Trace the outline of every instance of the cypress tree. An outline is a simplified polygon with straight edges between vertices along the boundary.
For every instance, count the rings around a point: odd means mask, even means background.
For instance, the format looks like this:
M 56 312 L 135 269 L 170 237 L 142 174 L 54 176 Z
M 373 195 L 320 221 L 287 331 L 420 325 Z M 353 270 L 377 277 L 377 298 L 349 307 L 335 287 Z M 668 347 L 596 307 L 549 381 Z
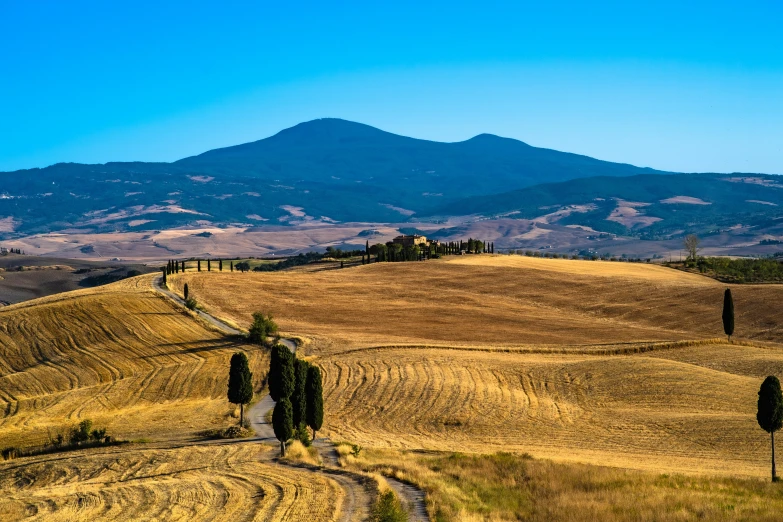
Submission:
M 207 267 L 208 271 L 211 271 L 211 261 L 209 258 L 207 261 Z
M 273 347 L 271 355 L 268 381 L 268 385 L 271 398 L 276 402 L 283 398 L 290 398 L 294 388 L 295 379 L 293 361 L 293 355 L 287 347 L 281 344 L 278 344 Z
M 184 273 L 186 270 L 186 261 L 182 261 L 182 272 Z
M 183 290 L 184 298 L 187 302 L 187 300 L 189 296 L 189 288 L 187 283 L 185 283 L 184 286 Z
M 219 271 L 221 271 L 222 273 L 223 267 L 223 263 L 222 259 L 219 259 Z
M 285 456 L 286 450 L 286 442 L 293 437 L 293 419 L 292 404 L 288 398 L 283 398 L 277 402 L 273 411 L 272 420 L 273 427 L 276 438 L 281 442 L 281 456 Z
M 237 352 L 231 357 L 228 386 L 228 399 L 231 403 L 240 405 L 240 418 L 239 423 L 242 427 L 244 423 L 244 405 L 249 403 L 252 399 L 253 395 L 252 380 L 252 374 L 249 369 L 248 360 L 245 354 L 241 352 Z
M 167 278 L 166 269 L 162 269 L 162 279 L 163 285 L 166 285 L 167 283 Z
M 734 332 L 734 306 L 731 292 L 729 288 L 726 288 L 724 295 L 724 299 L 722 316 L 724 331 L 728 337 L 729 343 Z
M 198 260 L 197 265 L 197 271 L 200 272 L 201 270 L 201 260 Z
M 316 366 L 310 365 L 308 369 L 306 388 L 307 401 L 306 410 L 307 425 L 313 430 L 313 435 L 312 440 L 316 441 L 316 432 L 322 427 L 323 421 L 323 395 L 322 382 L 320 369 Z
M 306 388 L 306 384 L 309 364 L 305 361 L 295 357 L 294 362 L 295 386 L 291 398 L 293 413 L 293 422 L 295 429 L 306 424 L 306 407 L 307 403 Z
M 234 270 L 233 260 L 232 262 L 231 260 L 230 265 L 230 271 L 233 272 Z
M 774 446 L 774 432 L 780 430 L 783 425 L 783 395 L 778 377 L 773 376 L 768 376 L 762 384 L 759 391 L 757 421 L 760 427 L 771 435 L 771 460 L 772 464 L 771 473 L 773 482 L 778 480 L 776 473 Z
M 175 261 L 175 273 L 179 273 L 179 261 Z

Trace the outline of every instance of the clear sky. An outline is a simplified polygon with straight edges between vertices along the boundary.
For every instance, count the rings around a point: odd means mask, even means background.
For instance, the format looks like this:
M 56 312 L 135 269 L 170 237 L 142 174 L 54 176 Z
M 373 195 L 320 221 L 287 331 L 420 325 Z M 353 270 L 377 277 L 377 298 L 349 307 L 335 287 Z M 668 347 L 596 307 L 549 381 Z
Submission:
M 261 139 L 299 122 L 322 117 L 341 117 L 409 136 L 442 141 L 459 141 L 484 132 L 520 139 L 532 145 L 585 154 L 603 159 L 677 171 L 758 172 L 783 173 L 783 1 L 744 1 L 492 2 L 423 2 L 197 2 L 112 2 L 0 0 L 0 170 L 45 166 L 59 161 L 102 162 L 116 160 L 170 161 L 218 147 Z

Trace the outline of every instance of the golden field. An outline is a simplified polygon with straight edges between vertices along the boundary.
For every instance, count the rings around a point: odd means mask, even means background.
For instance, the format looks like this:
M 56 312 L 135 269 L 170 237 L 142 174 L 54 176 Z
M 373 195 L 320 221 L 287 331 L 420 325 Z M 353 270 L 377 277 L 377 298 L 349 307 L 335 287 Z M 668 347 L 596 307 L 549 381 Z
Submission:
M 430 512 L 440 520 L 542 520 L 562 518 L 620 520 L 771 520 L 783 501 L 769 481 L 769 436 L 755 424 L 756 392 L 765 375 L 783 373 L 783 286 L 733 286 L 739 342 L 725 342 L 720 317 L 724 284 L 699 276 L 650 265 L 481 255 L 418 263 L 382 263 L 340 270 L 262 273 L 194 272 L 170 276 L 169 286 L 180 294 L 184 283 L 208 312 L 246 329 L 254 311 L 272 312 L 284 335 L 301 339 L 301 353 L 324 370 L 325 426 L 319 434 L 366 447 L 348 467 L 401 475 L 427 490 Z M 200 432 L 236 423 L 236 411 L 225 401 L 228 361 L 237 349 L 248 353 L 259 393 L 269 362 L 266 350 L 226 336 L 152 290 L 152 276 L 142 276 L 104 287 L 61 294 L 0 309 L 0 447 L 38 445 L 50 435 L 87 418 L 120 439 L 150 439 L 154 442 L 21 458 L 0 464 L 0 519 L 66 520 L 141 519 L 336 520 L 345 491 L 337 481 L 318 473 L 283 466 L 270 461 L 274 449 L 255 442 L 193 443 Z
M 559 347 L 712 338 L 722 336 L 721 311 L 724 284 L 693 274 L 642 264 L 543 259 L 517 256 L 465 256 L 442 261 L 415 263 L 381 263 L 340 270 L 313 272 L 234 273 L 194 272 L 172 277 L 171 286 L 181 292 L 181 286 L 187 281 L 191 292 L 211 313 L 247 327 L 255 310 L 271 311 L 285 333 L 313 340 L 308 349 L 315 355 L 368 346 L 416 345 L 509 347 L 553 345 Z M 737 337 L 773 341 L 783 339 L 783 288 L 777 285 L 733 286 L 737 317 Z
M 62 521 L 125 520 L 303 521 L 333 521 L 339 515 L 343 492 L 336 483 L 320 474 L 261 462 L 271 450 L 266 446 L 248 443 L 226 443 L 188 447 L 153 449 L 141 447 L 78 452 L 22 459 L 13 466 L 0 466 L 0 520 Z
M 473 452 L 517 451 L 561 461 L 592 463 L 654 471 L 765 477 L 768 472 L 768 436 L 755 423 L 756 394 L 763 377 L 783 370 L 783 350 L 775 342 L 783 333 L 783 288 L 775 285 L 732 286 L 737 314 L 736 335 L 745 341 L 729 344 L 722 340 L 721 307 L 725 285 L 700 276 L 644 264 L 557 260 L 509 256 L 468 256 L 423 263 L 384 263 L 341 270 L 240 274 L 190 273 L 172 279 L 176 289 L 187 280 L 191 291 L 210 312 L 247 327 L 252 310 L 271 311 L 285 333 L 305 339 L 305 352 L 325 371 L 326 431 L 334 440 L 346 440 L 363 446 Z
M 87 417 L 116 437 L 166 439 L 188 437 L 199 431 L 229 425 L 233 411 L 225 399 L 229 358 L 240 348 L 247 353 L 259 386 L 268 368 L 267 352 L 256 347 L 238 344 L 215 331 L 152 290 L 150 275 L 102 287 L 61 294 L 0 309 L 0 411 L 5 412 L 0 421 L 0 447 L 39 445 L 58 431 Z

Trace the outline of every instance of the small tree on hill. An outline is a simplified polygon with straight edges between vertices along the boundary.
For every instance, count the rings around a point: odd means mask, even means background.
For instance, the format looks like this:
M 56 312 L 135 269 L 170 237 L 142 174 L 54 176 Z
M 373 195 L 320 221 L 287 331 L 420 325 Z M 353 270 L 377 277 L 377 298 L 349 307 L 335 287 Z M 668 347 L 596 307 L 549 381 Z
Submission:
M 286 452 L 286 442 L 293 437 L 293 415 L 291 401 L 287 398 L 283 398 L 277 402 L 273 411 L 272 420 L 273 428 L 276 438 L 281 442 L 281 456 L 285 456 Z
M 184 298 L 187 302 L 187 300 L 189 296 L 189 288 L 187 283 L 185 283 L 183 289 Z
M 182 272 L 184 273 L 186 270 L 186 261 L 182 261 Z
M 162 282 L 165 287 L 167 284 L 167 271 L 164 267 L 164 269 L 162 269 Z
M 321 374 L 320 369 L 316 366 L 310 365 L 308 369 L 306 388 L 307 401 L 306 408 L 306 414 L 307 424 L 313 431 L 312 441 L 316 441 L 316 432 L 322 427 L 323 421 L 323 394 Z
M 244 405 L 249 403 L 253 398 L 252 375 L 249 369 L 248 360 L 245 354 L 241 352 L 237 352 L 231 357 L 228 386 L 228 399 L 231 403 L 240 405 L 240 414 L 239 425 L 244 426 Z
M 281 344 L 277 344 L 272 349 L 268 379 L 268 385 L 271 398 L 276 402 L 283 398 L 290 398 L 294 390 L 295 382 L 293 355 L 287 347 Z
M 222 259 L 219 259 L 219 271 L 221 271 L 222 273 L 223 267 L 223 263 Z
M 727 288 L 724 293 L 724 299 L 722 317 L 724 331 L 728 338 L 729 342 L 731 341 L 731 337 L 734 332 L 734 305 L 731 290 Z
M 760 427 L 771 435 L 771 460 L 772 464 L 771 473 L 773 482 L 778 480 L 776 473 L 774 446 L 774 432 L 780 430 L 783 425 L 783 395 L 778 377 L 773 376 L 768 376 L 763 382 L 759 391 L 757 421 Z
M 294 365 L 295 384 L 291 399 L 293 410 L 293 421 L 295 429 L 300 430 L 306 427 L 306 411 L 307 405 L 306 384 L 309 364 L 305 361 L 294 357 L 293 361 Z
M 249 328 L 248 337 L 249 341 L 258 344 L 264 344 L 268 337 L 276 335 L 278 331 L 278 327 L 271 314 L 267 315 L 260 312 L 255 312 L 253 315 L 253 322 Z
M 686 236 L 684 240 L 684 246 L 688 254 L 688 260 L 693 261 L 693 262 L 697 261 L 700 240 L 695 234 L 691 234 Z
M 234 270 L 234 265 L 232 260 L 230 263 L 230 271 L 233 272 Z
M 201 270 L 201 260 L 198 260 L 197 263 L 197 271 L 200 272 Z
M 207 261 L 207 270 L 210 271 L 211 271 L 211 261 L 209 258 Z

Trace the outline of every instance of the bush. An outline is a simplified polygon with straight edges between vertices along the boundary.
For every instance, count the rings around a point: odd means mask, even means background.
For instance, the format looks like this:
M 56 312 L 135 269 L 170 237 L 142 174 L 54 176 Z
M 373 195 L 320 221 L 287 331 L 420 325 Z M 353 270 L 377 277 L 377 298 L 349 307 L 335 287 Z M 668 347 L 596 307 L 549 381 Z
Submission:
M 86 442 L 90 439 L 90 434 L 92 430 L 92 421 L 88 419 L 85 419 L 72 429 L 70 435 L 70 443 L 73 445 L 77 445 Z
M 261 344 L 265 343 L 268 337 L 273 336 L 278 333 L 278 327 L 271 314 L 267 315 L 260 312 L 255 312 L 253 315 L 253 322 L 249 330 L 248 337 L 249 341 L 257 344 Z
M 377 502 L 373 507 L 370 519 L 373 522 L 404 522 L 408 520 L 408 514 L 392 490 L 388 490 L 380 494 Z
M 309 432 L 305 423 L 303 421 L 295 431 L 294 438 L 300 442 L 304 447 L 311 447 L 312 443 Z
M 189 297 L 187 298 L 189 299 L 185 300 L 185 305 L 188 309 L 192 310 L 196 310 L 196 309 L 198 305 L 197 300 L 193 297 Z

